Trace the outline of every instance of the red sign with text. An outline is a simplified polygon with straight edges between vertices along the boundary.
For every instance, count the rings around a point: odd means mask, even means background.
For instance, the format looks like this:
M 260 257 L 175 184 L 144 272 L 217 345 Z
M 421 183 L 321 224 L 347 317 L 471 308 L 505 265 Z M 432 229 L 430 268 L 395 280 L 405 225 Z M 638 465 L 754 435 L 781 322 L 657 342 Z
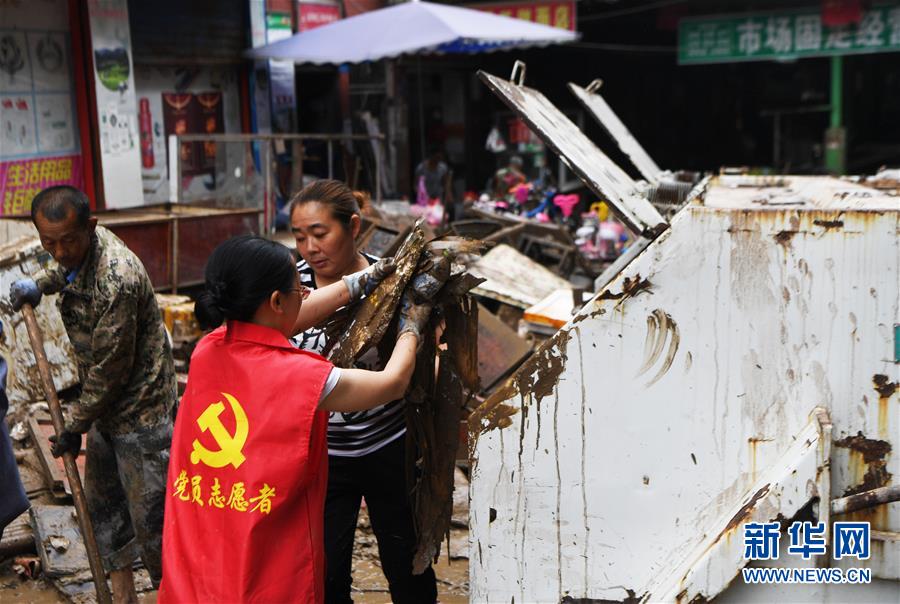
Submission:
M 572 31 L 576 31 L 576 4 L 574 0 L 560 1 L 521 3 L 503 3 L 468 5 L 468 8 L 486 11 L 495 14 L 521 19 Z
M 25 215 L 30 213 L 32 199 L 39 192 L 45 188 L 56 185 L 70 185 L 80 189 L 83 188 L 82 160 L 79 154 L 59 157 L 39 158 L 7 162 L 0 162 L 0 199 L 2 199 L 2 216 Z
M 302 3 L 298 5 L 299 7 L 299 17 L 300 21 L 299 28 L 300 32 L 311 30 L 321 26 L 331 23 L 340 19 L 340 11 L 337 5 L 315 4 Z

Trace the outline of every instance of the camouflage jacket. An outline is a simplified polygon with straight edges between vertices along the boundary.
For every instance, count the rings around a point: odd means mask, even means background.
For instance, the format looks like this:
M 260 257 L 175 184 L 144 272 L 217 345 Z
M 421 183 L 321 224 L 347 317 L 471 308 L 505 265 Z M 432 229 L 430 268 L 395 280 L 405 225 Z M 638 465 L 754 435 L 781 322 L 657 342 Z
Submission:
M 103 227 L 97 227 L 88 255 L 71 284 L 67 282 L 65 269 L 58 266 L 44 270 L 36 280 L 43 293 L 60 293 L 58 304 L 65 327 L 76 354 L 81 384 L 81 396 L 71 410 L 71 419 L 77 431 L 86 431 L 94 420 L 100 431 L 118 434 L 130 432 L 140 427 L 153 427 L 168 419 L 178 395 L 172 353 L 150 280 L 141 261 L 120 239 Z

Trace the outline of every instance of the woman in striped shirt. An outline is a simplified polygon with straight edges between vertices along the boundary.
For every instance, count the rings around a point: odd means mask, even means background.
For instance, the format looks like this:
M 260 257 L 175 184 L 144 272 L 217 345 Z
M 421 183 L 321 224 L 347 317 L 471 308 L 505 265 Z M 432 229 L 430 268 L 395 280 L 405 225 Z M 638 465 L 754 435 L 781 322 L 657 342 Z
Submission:
M 360 504 L 364 496 L 378 545 L 383 570 L 388 581 L 393 602 L 400 604 L 407 602 L 424 603 L 436 602 L 437 595 L 435 575 L 430 567 L 421 575 L 412 575 L 412 561 L 415 545 L 415 532 L 405 477 L 405 401 L 400 399 L 367 411 L 351 413 L 331 413 L 328 426 L 329 477 L 325 511 L 326 583 L 326 602 L 350 603 L 352 549 Z M 333 180 L 319 180 L 309 185 L 293 197 L 290 210 L 291 227 L 301 259 L 297 266 L 302 284 L 313 289 L 332 284 L 375 263 L 379 259 L 357 251 L 355 241 L 361 226 L 360 212 L 368 202 L 367 196 Z M 327 344 L 323 330 L 311 328 L 295 336 L 295 345 L 320 354 Z M 374 348 L 359 359 L 358 368 L 380 370 L 387 359 L 380 359 Z

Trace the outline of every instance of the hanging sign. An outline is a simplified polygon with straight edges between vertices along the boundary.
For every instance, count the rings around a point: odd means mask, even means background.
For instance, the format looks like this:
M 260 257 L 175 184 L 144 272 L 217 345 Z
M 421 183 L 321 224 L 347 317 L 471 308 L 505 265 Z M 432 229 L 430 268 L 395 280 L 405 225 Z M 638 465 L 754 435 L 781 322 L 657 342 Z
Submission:
M 337 5 L 310 3 L 303 2 L 298 4 L 299 16 L 299 32 L 308 31 L 335 21 L 340 20 L 340 11 Z
M 22 215 L 30 212 L 32 198 L 44 188 L 59 185 L 69 185 L 78 188 L 83 188 L 83 179 L 81 154 L 67 156 L 33 159 L 0 163 L 0 194 L 2 194 L 2 216 Z
M 858 23 L 832 27 L 824 25 L 821 11 L 809 10 L 735 16 L 686 18 L 680 21 L 678 46 L 679 64 L 696 64 L 745 61 L 789 59 L 838 55 L 900 51 L 900 6 L 883 6 L 864 11 Z
M 566 0 L 562 1 L 550 1 L 498 3 L 467 5 L 467 8 L 485 11 L 503 16 L 511 17 L 572 31 L 576 31 L 576 4 L 574 0 Z

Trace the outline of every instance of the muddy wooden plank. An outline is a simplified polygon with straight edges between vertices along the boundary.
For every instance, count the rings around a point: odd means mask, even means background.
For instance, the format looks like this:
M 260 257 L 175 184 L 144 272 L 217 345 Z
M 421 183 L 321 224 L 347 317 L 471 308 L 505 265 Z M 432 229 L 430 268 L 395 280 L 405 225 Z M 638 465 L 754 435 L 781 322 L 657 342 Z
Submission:
M 49 415 L 41 414 L 28 418 L 28 426 L 44 473 L 47 486 L 56 497 L 62 497 L 71 496 L 71 491 L 66 476 L 62 459 L 53 457 L 49 441 L 49 437 L 55 433 Z M 81 453 L 75 461 L 83 482 L 84 478 L 85 454 L 85 443 L 86 437 L 82 434 L 82 446 Z
M 30 509 L 30 517 L 38 552 L 41 558 L 44 573 L 51 578 L 77 574 L 87 570 L 90 578 L 87 555 L 79 529 L 74 506 L 60 506 L 36 504 Z
M 531 345 L 519 336 L 496 316 L 488 311 L 484 307 L 480 307 L 478 317 L 478 371 L 483 391 L 489 391 L 499 382 L 506 377 L 528 357 L 532 351 Z
M 471 274 L 488 279 L 474 289 L 473 293 L 524 309 L 532 306 L 557 289 L 571 288 L 569 282 L 507 245 L 501 244 L 492 249 L 471 267 Z

